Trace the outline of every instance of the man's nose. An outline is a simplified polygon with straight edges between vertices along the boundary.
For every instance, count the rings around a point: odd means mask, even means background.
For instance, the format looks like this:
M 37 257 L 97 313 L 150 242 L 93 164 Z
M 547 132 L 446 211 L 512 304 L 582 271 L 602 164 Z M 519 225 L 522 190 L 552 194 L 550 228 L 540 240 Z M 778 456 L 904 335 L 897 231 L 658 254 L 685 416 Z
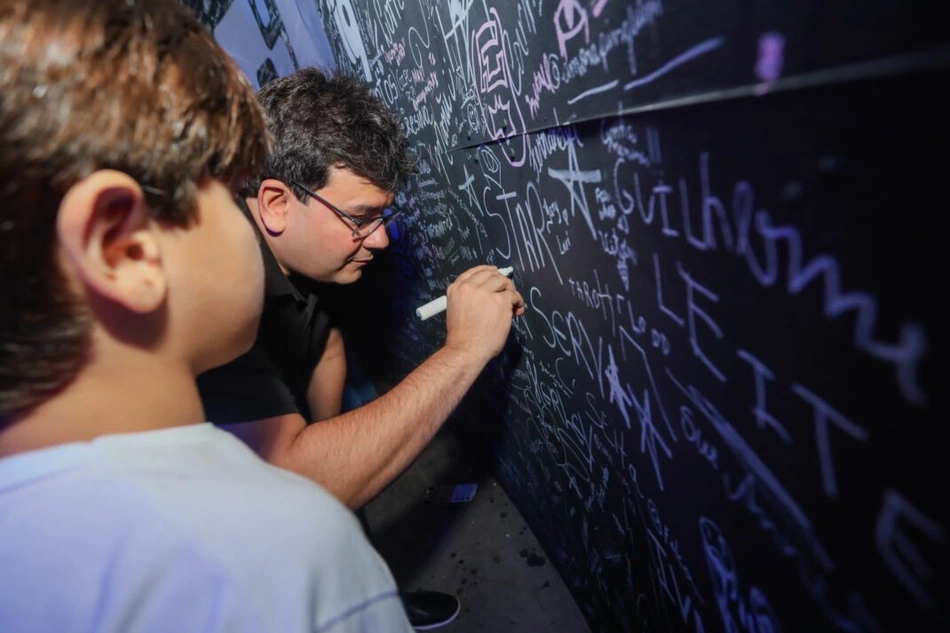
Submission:
M 378 250 L 385 249 L 389 244 L 389 240 L 386 227 L 380 226 L 365 238 L 363 241 L 365 247 L 372 250 Z

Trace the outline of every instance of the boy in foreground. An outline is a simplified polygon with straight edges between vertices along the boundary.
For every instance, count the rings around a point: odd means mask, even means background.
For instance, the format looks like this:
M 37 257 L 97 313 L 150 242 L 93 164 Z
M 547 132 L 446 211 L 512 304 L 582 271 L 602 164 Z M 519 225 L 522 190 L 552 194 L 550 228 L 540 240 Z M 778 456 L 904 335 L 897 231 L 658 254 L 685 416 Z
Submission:
M 249 84 L 189 12 L 174 1 L 0 0 L 0 585 L 0 628 L 4 631 L 410 631 L 390 574 L 347 509 L 312 482 L 265 464 L 236 438 L 207 424 L 193 377 L 244 352 L 253 343 L 263 295 L 263 271 L 255 234 L 234 203 L 233 191 L 242 177 L 258 170 L 268 151 L 263 118 Z

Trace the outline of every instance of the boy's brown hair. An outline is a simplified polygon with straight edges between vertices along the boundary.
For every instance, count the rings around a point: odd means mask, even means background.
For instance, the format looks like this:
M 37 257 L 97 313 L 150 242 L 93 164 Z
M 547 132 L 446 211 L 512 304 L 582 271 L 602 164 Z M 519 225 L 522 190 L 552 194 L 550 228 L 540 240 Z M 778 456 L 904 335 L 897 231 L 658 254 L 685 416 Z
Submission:
M 56 219 L 59 204 L 68 188 L 98 169 L 117 169 L 139 181 L 155 220 L 184 227 L 192 219 L 197 184 L 210 177 L 229 183 L 259 171 L 267 154 L 269 142 L 262 113 L 251 85 L 189 10 L 173 0 L 0 0 L 0 423 L 39 404 L 72 380 L 88 352 L 89 312 L 68 287 L 57 258 Z

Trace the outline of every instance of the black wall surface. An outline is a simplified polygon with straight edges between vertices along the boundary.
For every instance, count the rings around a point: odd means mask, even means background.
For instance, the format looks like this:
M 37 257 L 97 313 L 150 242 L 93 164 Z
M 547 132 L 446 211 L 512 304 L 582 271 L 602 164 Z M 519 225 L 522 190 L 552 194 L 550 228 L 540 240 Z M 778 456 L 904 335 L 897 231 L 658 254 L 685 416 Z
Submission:
M 382 305 L 395 298 L 395 308 L 360 325 L 364 341 L 376 334 L 400 362 L 386 369 L 393 380 L 423 360 L 444 337 L 444 316 L 420 324 L 412 309 L 442 292 L 455 275 L 476 264 L 510 265 L 529 306 L 502 358 L 492 365 L 459 412 L 460 423 L 494 453 L 498 473 L 566 581 L 595 631 L 858 632 L 930 631 L 947 625 L 948 488 L 946 283 L 942 255 L 948 181 L 946 98 L 948 54 L 944 3 L 741 0 L 494 0 L 317 0 L 339 66 L 370 81 L 378 95 L 399 112 L 422 158 L 420 174 L 398 199 L 410 212 L 397 224 L 390 259 L 363 284 Z

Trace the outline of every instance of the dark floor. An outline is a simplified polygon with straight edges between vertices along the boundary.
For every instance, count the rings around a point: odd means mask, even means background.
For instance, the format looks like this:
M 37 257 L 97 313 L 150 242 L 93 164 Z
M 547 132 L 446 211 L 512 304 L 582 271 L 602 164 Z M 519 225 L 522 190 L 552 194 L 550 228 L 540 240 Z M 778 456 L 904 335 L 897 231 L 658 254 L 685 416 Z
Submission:
M 467 454 L 459 449 L 459 442 L 450 430 L 443 430 L 409 470 L 366 508 L 377 546 L 404 590 L 430 589 L 456 593 L 462 601 L 462 612 L 456 621 L 440 630 L 449 633 L 590 633 L 586 623 L 563 583 L 522 518 L 503 490 L 491 476 L 466 464 Z M 477 491 L 472 501 L 464 503 L 432 503 L 425 500 L 426 490 L 432 486 L 477 483 Z

